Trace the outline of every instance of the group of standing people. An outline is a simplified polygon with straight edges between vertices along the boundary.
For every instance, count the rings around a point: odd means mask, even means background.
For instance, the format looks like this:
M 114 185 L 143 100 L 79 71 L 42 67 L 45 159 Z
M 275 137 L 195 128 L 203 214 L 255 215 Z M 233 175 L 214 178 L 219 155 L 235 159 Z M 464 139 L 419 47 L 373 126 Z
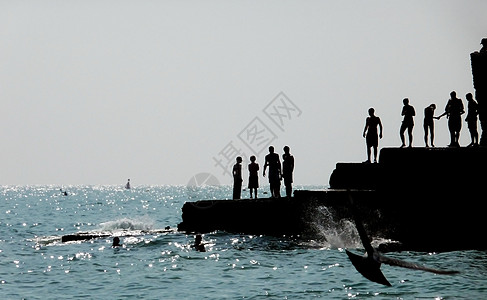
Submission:
M 451 140 L 448 147 L 460 147 L 459 141 L 462 124 L 461 117 L 465 112 L 464 106 L 462 100 L 456 97 L 456 91 L 452 91 L 449 99 L 445 108 L 445 112 L 437 117 L 433 116 L 437 105 L 431 104 L 424 109 L 424 138 L 425 146 L 429 147 L 428 141 L 430 141 L 431 147 L 434 147 L 434 119 L 438 120 L 444 116 L 448 117 L 448 125 Z M 371 149 L 374 149 L 374 162 L 377 162 L 377 150 L 379 138 L 382 138 L 382 124 L 380 118 L 376 116 L 373 108 L 370 108 L 363 133 L 363 137 L 366 138 L 367 150 L 367 163 L 371 163 Z M 414 107 L 409 104 L 409 98 L 403 99 L 403 106 L 401 114 L 404 117 L 400 128 L 401 148 L 406 147 L 406 140 L 405 135 L 406 129 L 408 134 L 408 146 L 412 148 L 413 136 L 414 118 L 416 114 Z M 467 124 L 471 137 L 471 143 L 467 146 L 471 147 L 479 145 L 479 136 L 477 127 L 478 115 L 478 104 L 474 99 L 472 94 L 469 93 L 465 95 L 468 102 L 468 111 L 466 119 Z
M 294 165 L 294 157 L 290 154 L 290 149 L 287 145 L 283 149 L 284 153 L 282 156 L 282 166 L 279 155 L 275 151 L 274 146 L 268 147 L 269 152 L 265 157 L 265 161 L 263 171 L 263 176 L 266 177 L 266 172 L 268 167 L 268 178 L 270 186 L 271 197 L 276 198 L 280 198 L 280 188 L 281 180 L 284 179 L 284 184 L 286 188 L 286 197 L 292 197 L 292 188 Z M 250 192 L 250 198 L 257 197 L 257 190 L 259 187 L 259 181 L 258 177 L 259 165 L 256 161 L 256 157 L 251 155 L 250 159 L 251 163 L 248 165 L 249 177 L 248 187 Z M 232 173 L 234 178 L 233 199 L 240 199 L 243 179 L 242 174 L 242 159 L 239 155 L 236 159 L 236 163 L 233 167 Z

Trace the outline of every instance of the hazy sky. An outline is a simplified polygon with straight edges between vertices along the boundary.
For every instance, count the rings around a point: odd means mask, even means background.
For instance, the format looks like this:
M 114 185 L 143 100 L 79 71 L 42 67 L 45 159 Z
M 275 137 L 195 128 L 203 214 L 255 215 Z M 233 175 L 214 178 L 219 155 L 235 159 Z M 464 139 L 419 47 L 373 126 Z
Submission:
M 255 153 L 262 169 L 267 146 L 272 143 L 280 154 L 284 145 L 289 145 L 295 157 L 295 184 L 326 184 L 337 161 L 365 161 L 366 149 L 362 133 L 368 108 L 374 107 L 384 126 L 384 135 L 379 147 L 396 147 L 400 145 L 399 131 L 403 98 L 408 97 L 415 110 L 414 146 L 423 146 L 423 109 L 431 103 L 437 103 L 437 115 L 442 113 L 450 92 L 454 89 L 465 102 L 465 94 L 473 91 L 469 54 L 480 49 L 480 39 L 487 36 L 487 1 L 389 1 L 224 1 L 0 1 L 0 139 L 0 184 L 124 184 L 129 177 L 133 184 L 186 184 L 197 173 L 212 173 L 224 185 L 233 181 L 224 171 L 229 172 L 237 151 L 247 157 Z M 436 146 L 446 146 L 449 142 L 447 119 L 436 121 Z M 466 145 L 471 141 L 464 121 L 460 143 Z M 244 167 L 245 187 L 248 173 Z M 260 177 L 261 184 L 268 180 Z

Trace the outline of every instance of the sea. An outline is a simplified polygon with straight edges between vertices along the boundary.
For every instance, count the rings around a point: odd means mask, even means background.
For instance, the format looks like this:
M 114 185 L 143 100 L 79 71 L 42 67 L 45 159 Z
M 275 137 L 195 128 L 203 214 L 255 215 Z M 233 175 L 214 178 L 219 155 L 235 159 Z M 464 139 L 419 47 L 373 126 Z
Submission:
M 232 194 L 231 186 L 135 186 L 128 190 L 120 186 L 0 186 L 0 299 L 316 299 L 487 299 L 487 252 L 475 250 L 434 253 L 405 251 L 387 253 L 388 256 L 435 268 L 460 271 L 453 275 L 440 275 L 421 271 L 382 265 L 381 270 L 393 286 L 384 286 L 367 280 L 358 273 L 348 259 L 344 249 L 360 254 L 364 252 L 352 221 L 334 220 L 332 225 L 322 220 L 327 218 L 326 209 L 316 212 L 316 225 L 320 230 L 316 238 L 282 237 L 228 233 L 219 231 L 204 234 L 202 238 L 206 252 L 196 251 L 193 246 L 196 235 L 177 231 L 177 224 L 182 221 L 182 207 L 185 202 L 206 199 L 230 199 Z M 61 242 L 64 235 L 88 233 L 101 237 L 88 240 Z M 113 248 L 112 240 L 119 235 L 122 246 Z M 296 189 L 320 189 L 326 187 L 316 186 L 297 186 Z M 261 187 L 260 197 L 269 197 L 264 192 L 269 187 Z M 479 231 L 479 238 L 486 238 L 481 228 L 471 228 Z M 455 236 L 463 234 L 455 231 L 451 236 L 451 242 L 455 243 Z M 388 237 L 373 237 L 374 243 Z M 248 216 L 248 222 L 252 222 L 252 216 Z

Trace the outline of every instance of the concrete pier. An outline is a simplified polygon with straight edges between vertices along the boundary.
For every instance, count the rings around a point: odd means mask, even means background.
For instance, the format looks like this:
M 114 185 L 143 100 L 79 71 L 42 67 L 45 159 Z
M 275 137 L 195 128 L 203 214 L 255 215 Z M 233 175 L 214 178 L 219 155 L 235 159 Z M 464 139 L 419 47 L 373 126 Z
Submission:
M 316 221 L 316 208 L 322 206 L 329 208 L 333 211 L 334 217 L 351 219 L 348 203 L 348 189 L 369 233 L 401 242 L 406 249 L 437 251 L 468 249 L 487 249 L 487 240 L 482 237 L 485 226 L 483 204 L 487 197 L 484 185 L 487 178 L 482 170 L 487 170 L 487 148 L 385 148 L 380 151 L 379 164 L 351 163 L 338 163 L 330 178 L 330 189 L 319 191 L 296 191 L 291 199 L 210 200 L 184 203 L 182 221 L 177 228 L 182 231 L 203 233 L 219 230 L 235 233 L 304 236 L 313 236 L 312 222 Z
M 183 206 L 182 222 L 178 226 L 178 230 L 199 233 L 205 233 L 219 230 L 229 232 L 251 234 L 262 234 L 278 236 L 296 236 L 309 235 L 313 233 L 309 223 L 313 221 L 313 210 L 318 206 L 341 207 L 345 212 L 348 197 L 344 190 L 322 190 L 318 191 L 295 191 L 293 198 L 268 198 L 233 200 L 205 200 L 193 202 L 186 202 Z M 371 191 L 359 190 L 354 190 L 350 192 L 356 199 L 369 202 Z

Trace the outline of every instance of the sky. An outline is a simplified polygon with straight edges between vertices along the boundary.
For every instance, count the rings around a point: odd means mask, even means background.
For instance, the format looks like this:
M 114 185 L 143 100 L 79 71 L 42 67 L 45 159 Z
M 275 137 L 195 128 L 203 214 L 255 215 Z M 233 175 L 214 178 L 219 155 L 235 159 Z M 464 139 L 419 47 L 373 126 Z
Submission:
M 401 123 L 402 99 L 407 97 L 416 111 L 413 146 L 423 147 L 423 109 L 433 102 L 437 105 L 436 115 L 441 114 L 453 89 L 465 103 L 465 94 L 473 91 L 469 53 L 480 49 L 480 40 L 487 35 L 487 1 L 449 0 L 389 1 L 184 1 L 0 1 L 0 139 L 0 185 L 29 185 L 33 184 L 78 185 L 124 184 L 129 177 L 133 185 L 185 185 L 195 178 L 214 178 L 221 184 L 232 184 L 230 171 L 237 154 L 244 157 L 244 187 L 248 174 L 246 167 L 250 155 L 255 155 L 262 170 L 268 145 L 274 145 L 279 155 L 287 144 L 295 158 L 294 183 L 326 185 L 337 162 L 360 162 L 366 159 L 365 140 L 362 135 L 368 108 L 374 107 L 384 126 L 384 136 L 378 148 L 400 146 L 399 128 Z M 436 147 L 446 146 L 449 142 L 447 119 L 436 120 Z M 471 141 L 464 121 L 460 142 L 466 145 Z M 267 179 L 260 176 L 260 181 L 263 186 Z

